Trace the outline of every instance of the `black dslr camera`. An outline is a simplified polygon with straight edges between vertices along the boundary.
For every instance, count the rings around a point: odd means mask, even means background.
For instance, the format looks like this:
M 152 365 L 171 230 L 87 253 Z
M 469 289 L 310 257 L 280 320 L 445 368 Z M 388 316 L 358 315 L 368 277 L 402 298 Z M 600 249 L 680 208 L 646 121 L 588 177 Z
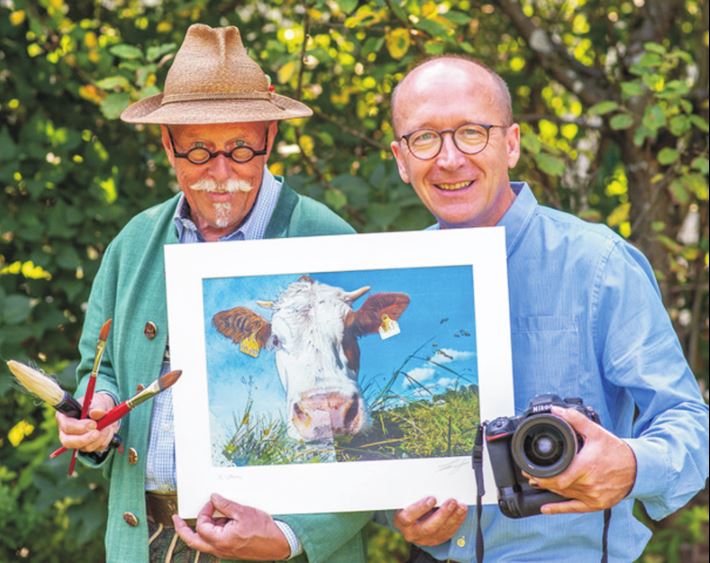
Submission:
M 567 468 L 583 445 L 583 440 L 568 423 L 550 412 L 552 406 L 575 409 L 596 423 L 601 423 L 598 415 L 590 406 L 585 406 L 581 398 L 561 398 L 554 394 L 545 394 L 534 397 L 525 412 L 518 417 L 499 417 L 488 424 L 484 433 L 498 492 L 498 503 L 501 510 L 507 517 L 516 518 L 539 514 L 541 505 L 568 500 L 548 490 L 531 487 L 521 471 L 533 477 L 548 478 L 559 474 Z

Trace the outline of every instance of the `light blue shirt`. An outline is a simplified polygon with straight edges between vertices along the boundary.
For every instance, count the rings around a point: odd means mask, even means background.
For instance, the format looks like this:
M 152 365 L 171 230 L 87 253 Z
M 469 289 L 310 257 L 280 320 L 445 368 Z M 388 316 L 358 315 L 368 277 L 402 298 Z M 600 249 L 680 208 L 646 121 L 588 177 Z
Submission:
M 512 183 L 517 198 L 498 224 L 506 227 L 506 237 L 516 414 L 521 414 L 535 395 L 553 392 L 562 397 L 580 397 L 600 414 L 602 425 L 629 444 L 637 458 L 637 478 L 629 497 L 613 508 L 609 533 L 609 561 L 632 561 L 640 556 L 652 533 L 632 515 L 633 499 L 642 501 L 649 515 L 658 520 L 683 506 L 704 484 L 708 474 L 708 411 L 661 300 L 650 263 L 638 250 L 603 225 L 591 225 L 565 213 L 539 206 L 530 188 L 525 183 Z M 603 513 L 539 516 L 510 520 L 494 505 L 485 505 L 481 519 L 486 561 L 529 562 L 571 561 L 597 563 L 601 558 Z M 476 510 L 470 508 L 465 522 L 449 542 L 427 550 L 440 560 L 475 562 Z M 487 489 L 495 488 L 495 483 L 485 483 Z

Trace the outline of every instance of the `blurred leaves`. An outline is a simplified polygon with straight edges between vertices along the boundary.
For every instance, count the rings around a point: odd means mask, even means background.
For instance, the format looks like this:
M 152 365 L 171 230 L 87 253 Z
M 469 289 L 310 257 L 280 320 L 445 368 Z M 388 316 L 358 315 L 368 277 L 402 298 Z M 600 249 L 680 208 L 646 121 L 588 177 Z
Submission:
M 708 384 L 708 111 L 706 2 L 686 0 L 667 21 L 655 21 L 649 0 L 564 3 L 529 0 L 519 3 L 519 17 L 511 19 L 500 3 L 398 0 L 225 1 L 189 0 L 84 0 L 78 2 L 7 0 L 0 5 L 0 355 L 36 362 L 70 385 L 70 373 L 90 285 L 109 241 L 134 214 L 169 197 L 176 187 L 155 126 L 127 126 L 116 119 L 128 103 L 158 93 L 175 52 L 191 22 L 240 26 L 248 52 L 272 78 L 280 94 L 301 97 L 317 111 L 312 119 L 281 123 L 270 167 L 287 175 L 290 185 L 332 207 L 361 231 L 422 229 L 434 220 L 400 178 L 388 148 L 393 139 L 389 101 L 393 88 L 411 66 L 425 56 L 445 53 L 472 54 L 500 73 L 510 87 L 515 112 L 521 120 L 522 157 L 512 177 L 527 180 L 541 202 L 611 226 L 651 256 L 672 320 L 706 397 Z M 98 527 L 103 521 L 105 493 L 99 474 L 82 470 L 78 479 L 66 480 L 63 467 L 44 460 L 56 440 L 52 413 L 10 389 L 6 370 L 0 377 L 0 539 L 0 560 L 102 560 Z M 391 534 L 373 526 L 367 555 L 371 561 L 403 561 L 406 547 Z M 671 559 L 696 536 L 667 534 L 662 522 L 648 551 Z M 535 25 L 545 38 L 554 37 L 555 48 L 546 52 L 526 43 L 520 24 Z M 23 419 L 36 427 L 15 449 L 6 434 Z M 695 511 L 687 526 L 705 526 Z M 577 77 L 567 82 L 558 69 Z

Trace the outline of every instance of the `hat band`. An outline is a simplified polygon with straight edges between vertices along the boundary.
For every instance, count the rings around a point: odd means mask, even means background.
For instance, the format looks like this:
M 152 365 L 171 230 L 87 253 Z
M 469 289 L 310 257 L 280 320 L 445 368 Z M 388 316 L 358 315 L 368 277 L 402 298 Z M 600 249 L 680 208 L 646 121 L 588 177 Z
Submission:
M 161 106 L 164 105 L 177 102 L 196 101 L 203 101 L 228 99 L 241 100 L 271 100 L 271 92 L 255 91 L 251 92 L 214 93 L 207 94 L 203 92 L 199 93 L 192 93 L 164 95 L 161 101 Z

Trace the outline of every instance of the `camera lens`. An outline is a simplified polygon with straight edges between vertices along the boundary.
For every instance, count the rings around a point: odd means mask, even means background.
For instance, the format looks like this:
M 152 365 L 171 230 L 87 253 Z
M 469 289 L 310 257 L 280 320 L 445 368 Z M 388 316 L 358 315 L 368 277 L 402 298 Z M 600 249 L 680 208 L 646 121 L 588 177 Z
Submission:
M 552 477 L 562 472 L 569 466 L 577 451 L 578 441 L 575 431 L 563 420 L 551 414 L 540 414 L 531 416 L 522 421 L 514 433 L 511 443 L 511 453 L 516 464 L 524 471 L 534 477 Z

